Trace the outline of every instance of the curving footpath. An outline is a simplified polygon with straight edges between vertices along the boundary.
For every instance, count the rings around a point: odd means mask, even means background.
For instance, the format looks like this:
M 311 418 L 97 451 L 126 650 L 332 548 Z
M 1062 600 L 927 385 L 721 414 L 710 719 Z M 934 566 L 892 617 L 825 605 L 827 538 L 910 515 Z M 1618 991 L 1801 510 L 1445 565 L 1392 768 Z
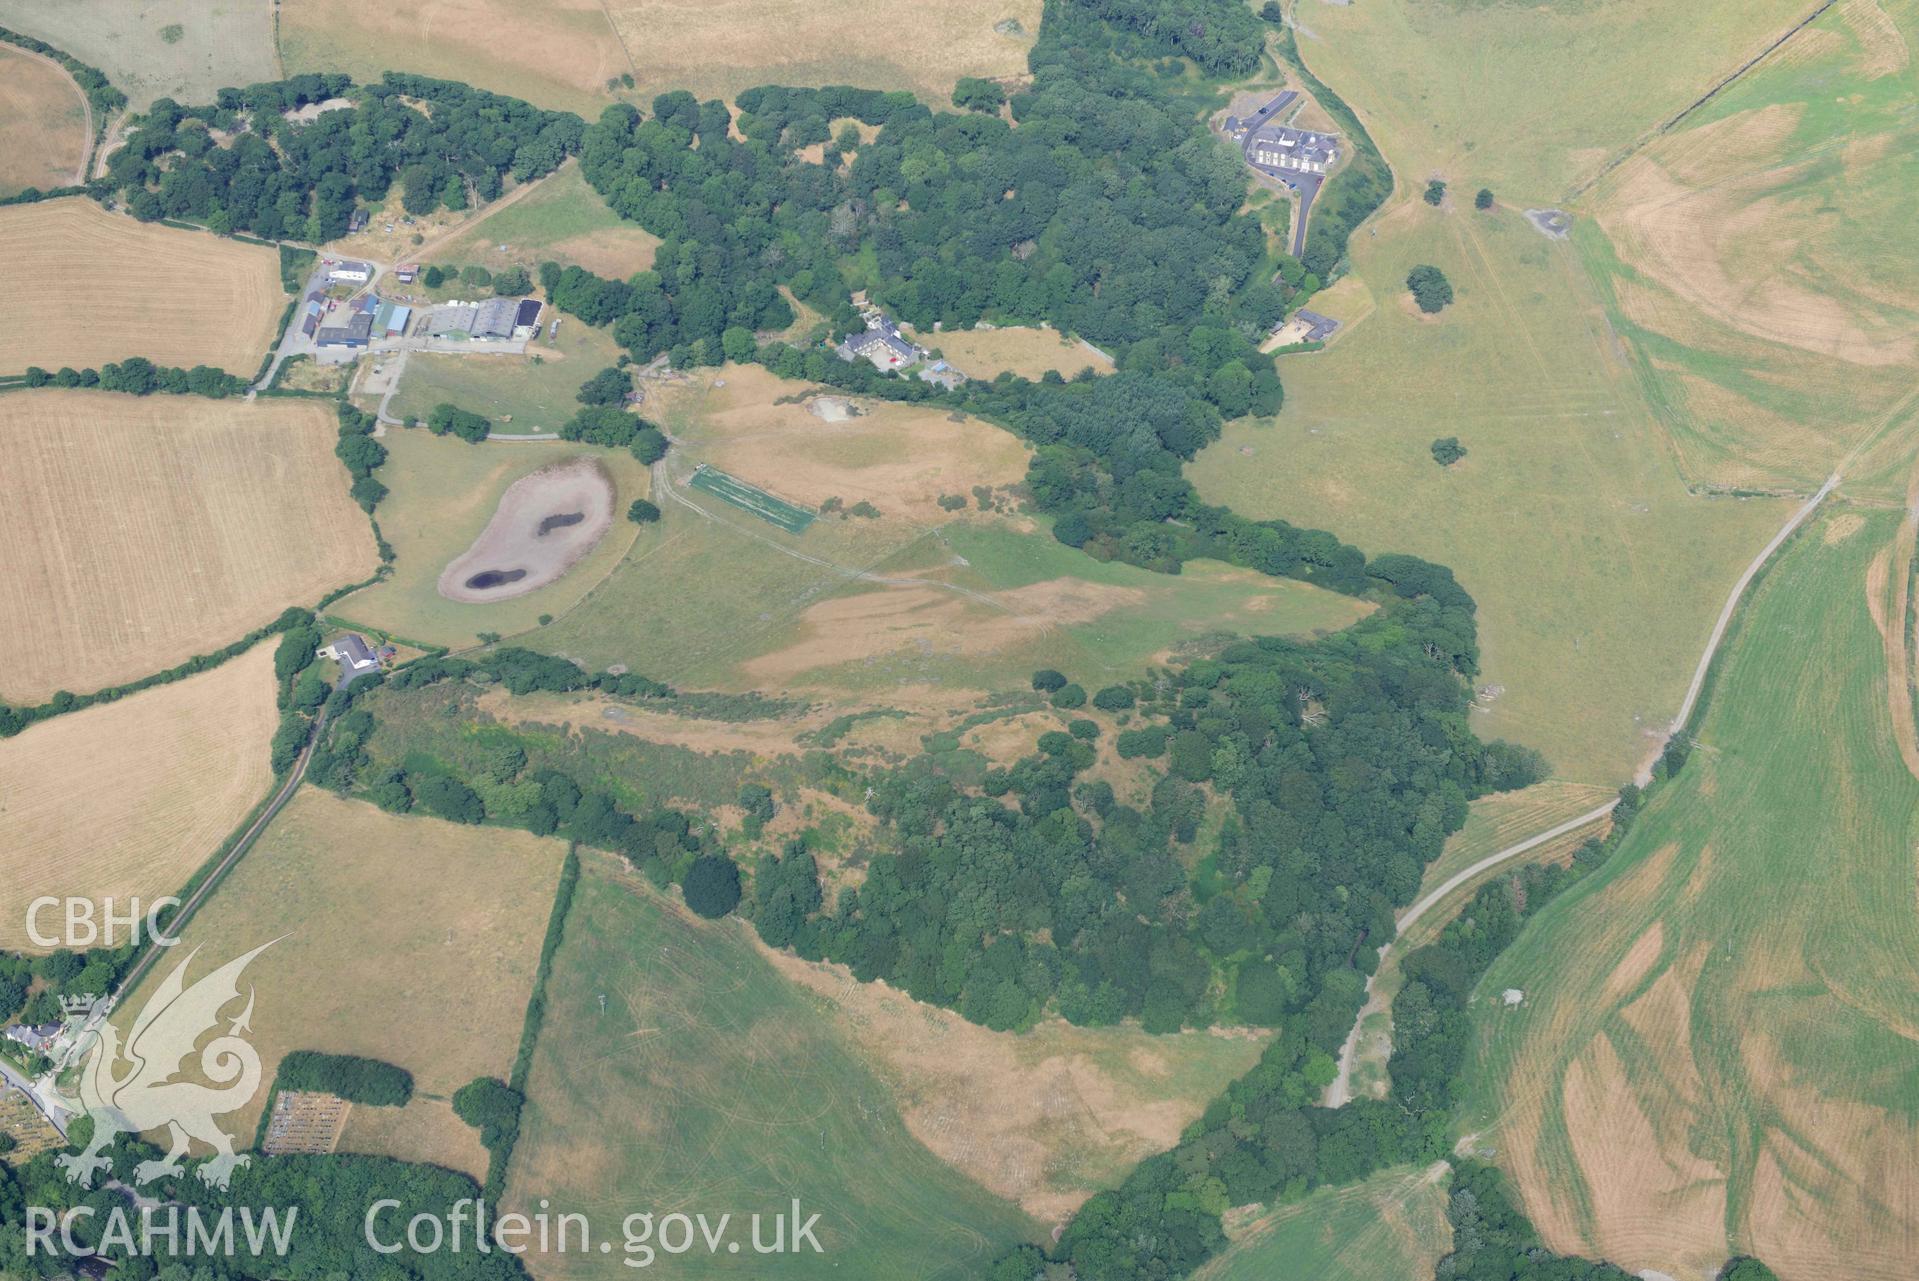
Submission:
M 1671 728 L 1635 774 L 1635 783 L 1642 787 L 1651 781 L 1653 767 L 1673 737 L 1684 731 L 1696 707 L 1713 662 L 1742 599 L 1757 574 L 1782 545 L 1806 521 L 1842 479 L 1844 461 L 1794 513 L 1742 571 L 1715 622 Z M 1552 840 L 1605 818 L 1618 802 L 1614 800 L 1488 855 L 1452 876 L 1409 907 L 1397 918 L 1394 938 L 1380 948 L 1381 959 L 1416 921 L 1449 895 L 1488 872 Z M 1339 1107 L 1352 1100 L 1351 1077 L 1365 1020 L 1382 1009 L 1373 992 L 1373 976 L 1367 977 L 1367 999 L 1341 1049 L 1336 1078 L 1328 1086 L 1322 1100 L 1325 1107 Z M 1857 447 L 1846 461 L 1860 454 L 1869 440 Z

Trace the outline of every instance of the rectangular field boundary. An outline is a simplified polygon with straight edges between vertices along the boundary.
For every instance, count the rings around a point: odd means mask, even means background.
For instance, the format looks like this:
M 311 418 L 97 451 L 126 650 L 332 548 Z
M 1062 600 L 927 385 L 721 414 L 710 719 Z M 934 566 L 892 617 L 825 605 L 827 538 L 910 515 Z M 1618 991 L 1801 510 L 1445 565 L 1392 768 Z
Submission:
M 689 480 L 689 487 L 700 490 L 763 519 L 791 534 L 800 534 L 815 520 L 817 512 L 789 502 L 708 465 L 701 463 Z

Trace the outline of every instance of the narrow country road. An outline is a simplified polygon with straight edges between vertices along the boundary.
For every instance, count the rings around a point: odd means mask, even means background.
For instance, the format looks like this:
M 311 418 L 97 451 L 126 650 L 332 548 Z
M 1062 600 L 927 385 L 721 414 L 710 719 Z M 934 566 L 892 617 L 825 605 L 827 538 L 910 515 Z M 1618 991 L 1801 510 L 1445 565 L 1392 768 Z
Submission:
M 308 742 L 288 772 L 286 779 L 261 813 L 245 830 L 229 852 L 183 903 L 168 927 L 175 936 L 236 863 L 245 855 L 260 834 L 291 798 L 301 783 L 313 753 L 325 730 L 328 714 L 323 706 Z M 167 949 L 151 945 L 113 993 L 110 1005 L 117 1006 L 124 997 L 133 991 L 154 963 Z
M 1682 732 L 1693 714 L 1711 667 L 1741 600 L 1762 567 L 1811 515 L 1840 482 L 1845 466 L 1878 436 L 1877 432 L 1848 455 L 1813 495 L 1805 501 L 1745 567 L 1715 621 L 1679 709 L 1666 734 L 1636 771 L 1634 782 L 1642 787 L 1651 781 L 1653 767 L 1674 736 Z M 1618 802 L 1612 801 L 1496 851 L 1452 876 L 1404 910 L 1397 918 L 1394 938 L 1380 949 L 1381 960 L 1414 923 L 1454 892 L 1487 873 L 1545 843 L 1603 819 Z M 1373 976 L 1366 983 L 1367 999 L 1342 1047 L 1335 1079 L 1328 1085 L 1322 1100 L 1325 1107 L 1340 1107 L 1352 1099 L 1351 1079 L 1366 1019 L 1384 1009 L 1373 990 Z

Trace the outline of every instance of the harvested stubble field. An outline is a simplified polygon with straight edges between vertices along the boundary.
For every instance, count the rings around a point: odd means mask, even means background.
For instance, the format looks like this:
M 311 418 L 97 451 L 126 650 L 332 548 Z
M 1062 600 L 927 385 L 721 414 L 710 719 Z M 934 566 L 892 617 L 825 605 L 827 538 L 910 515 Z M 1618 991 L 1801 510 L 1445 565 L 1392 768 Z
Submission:
M 62 67 L 14 46 L 0 43 L 0 196 L 11 195 L 31 186 L 44 190 L 72 184 L 80 177 L 91 139 L 86 132 L 86 103 L 82 92 Z
M 647 401 L 646 410 L 666 421 L 686 446 L 685 458 L 696 458 L 788 499 L 815 507 L 835 496 L 849 506 L 868 500 L 886 517 L 935 526 L 953 517 L 937 503 L 941 495 L 957 495 L 970 501 L 972 487 L 1016 484 L 1024 477 L 1029 449 L 1013 435 L 991 424 L 935 407 L 861 400 L 853 417 L 826 418 L 805 403 L 808 384 L 779 378 L 760 366 L 726 365 L 717 375 L 673 388 L 669 395 Z
M 404 1156 L 427 1154 L 473 1172 L 478 1145 L 443 1101 L 481 1074 L 505 1078 L 514 1059 L 564 852 L 562 844 L 515 830 L 463 826 L 425 817 L 399 816 L 310 787 L 298 793 L 189 924 L 175 956 L 203 949 L 188 977 L 276 938 L 249 968 L 245 979 L 257 991 L 251 1038 L 269 1080 L 286 1052 L 303 1049 L 368 1056 L 396 1064 L 413 1073 L 417 1096 L 404 1110 L 354 1107 L 340 1149 Z M 228 1132 L 249 1141 L 267 1093 L 263 1089 L 248 1109 L 223 1119 Z M 140 1003 L 135 999 L 117 1018 L 130 1018 Z
M 46 41 L 104 72 L 113 84 L 128 96 L 131 111 L 142 111 L 157 97 L 168 96 L 184 104 L 210 103 L 218 89 L 276 79 L 278 72 L 274 49 L 272 4 L 234 4 L 221 0 L 69 0 L 0 0 L 0 24 Z
M 908 1132 L 888 1087 L 817 1008 L 816 999 L 784 980 L 758 951 L 743 922 L 701 922 L 606 856 L 588 854 L 546 992 L 546 1019 L 534 1056 L 520 1140 L 511 1165 L 504 1208 L 532 1213 L 545 1198 L 553 1213 L 580 1212 L 595 1222 L 617 1223 L 635 1209 L 733 1214 L 736 1233 L 753 1212 L 769 1217 L 799 1195 L 824 1249 L 780 1256 L 780 1277 L 889 1277 L 925 1281 L 972 1276 L 1011 1243 L 1038 1237 L 1038 1225 L 942 1163 Z M 575 1252 L 529 1258 L 531 1268 L 548 1280 L 631 1275 L 619 1257 Z M 739 1255 L 691 1253 L 673 1260 L 676 1275 L 694 1279 L 767 1275 L 766 1261 L 743 1249 Z
M 1595 222 L 1578 226 L 1574 243 L 1606 295 L 1611 321 L 1633 352 L 1642 379 L 1690 479 L 1721 486 L 1816 486 L 1849 447 L 1882 426 L 1919 379 L 1919 256 L 1912 251 L 1912 192 L 1919 188 L 1919 136 L 1908 42 L 1919 38 L 1919 6 L 1846 0 L 1803 30 L 1713 103 L 1616 169 L 1592 194 Z
M 1560 779 L 1613 786 L 1628 780 L 1674 712 L 1727 589 L 1790 510 L 1783 500 L 1704 499 L 1687 493 L 1640 385 L 1571 246 L 1540 237 L 1515 213 L 1448 212 L 1407 200 L 1378 220 L 1378 235 L 1354 239 L 1354 262 L 1378 308 L 1329 349 L 1285 364 L 1287 403 L 1277 419 L 1236 421 L 1188 470 L 1204 497 L 1249 515 L 1330 529 L 1369 551 L 1404 550 L 1451 566 L 1478 602 L 1483 684 L 1504 689 L 1473 712 L 1480 735 L 1513 739 L 1543 751 Z M 1404 278 L 1419 262 L 1437 264 L 1451 278 L 1458 300 L 1435 318 L 1411 307 Z M 1428 447 L 1445 435 L 1456 435 L 1471 452 L 1453 467 L 1436 466 Z
M 0 289 L 10 301 L 0 314 L 0 373 L 17 373 L 34 364 L 48 369 L 94 367 L 136 356 L 171 366 L 210 365 L 250 377 L 276 338 L 276 327 L 286 304 L 275 250 L 203 233 L 141 223 L 128 216 L 107 213 L 89 198 L 73 197 L 0 209 Z
M 938 351 L 953 366 L 972 378 L 990 381 L 1003 371 L 1034 380 L 1051 370 L 1069 378 L 1088 368 L 1099 374 L 1113 371 L 1112 360 L 1080 341 L 1062 335 L 1057 330 L 1028 326 L 1010 326 L 1002 328 L 929 332 L 915 336 L 922 345 Z
M 213 402 L 194 397 L 44 390 L 0 395 L 0 461 L 12 487 L 12 500 L 0 505 L 0 545 L 9 549 L 7 573 L 0 576 L 0 639 L 8 659 L 0 676 L 0 696 L 15 702 L 40 701 L 57 689 L 87 691 L 134 679 L 230 643 L 295 604 L 310 604 L 330 590 L 370 576 L 379 563 L 369 523 L 347 495 L 347 478 L 332 453 L 337 428 L 329 405 L 303 401 Z
M 390 67 L 460 80 L 550 107 L 576 110 L 592 120 L 614 97 L 606 82 L 630 74 L 637 88 L 620 96 L 645 104 L 657 93 L 684 88 L 701 98 L 730 97 L 747 87 L 770 83 L 797 85 L 849 84 L 914 91 L 931 103 L 945 104 L 958 77 L 1024 74 L 1031 36 L 995 30 L 1009 18 L 1029 33 L 1039 30 L 1040 0 L 936 0 L 915 6 L 905 25 L 879 20 L 853 0 L 691 0 L 408 0 L 386 5 L 357 4 L 348 9 L 320 0 L 287 0 L 280 6 L 280 48 L 288 71 L 346 70 L 365 80 Z
M 614 480 L 616 514 L 649 492 L 648 470 L 628 453 L 562 442 L 494 442 L 472 445 L 451 436 L 435 437 L 424 428 L 387 429 L 382 441 L 390 453 L 378 476 L 391 491 L 378 509 L 382 531 L 396 552 L 391 576 L 339 600 L 332 611 L 356 622 L 414 640 L 457 647 L 474 644 L 483 630 L 510 635 L 535 627 L 540 614 L 565 615 L 616 567 L 644 532 L 619 517 L 605 538 L 555 582 L 513 599 L 474 604 L 446 599 L 437 588 L 443 571 L 481 536 L 511 484 L 541 468 L 579 458 L 596 458 Z
M 44 895 L 114 898 L 122 911 L 128 896 L 146 901 L 176 893 L 270 789 L 269 743 L 277 725 L 272 642 L 266 642 L 215 669 L 114 702 L 53 718 L 0 743 L 0 901 L 20 906 Z M 0 917 L 0 948 L 32 950 L 22 912 L 14 909 Z
M 1546 907 L 1480 984 L 1477 1055 L 1467 1070 L 1463 1125 L 1516 1179 L 1530 1215 L 1553 1247 L 1681 1277 L 1709 1275 L 1729 1253 L 1756 1253 L 1788 1281 L 1888 1281 L 1909 1276 L 1919 1241 L 1919 1091 L 1911 1071 L 1913 1030 L 1919 1023 L 1919 918 L 1913 899 L 1913 847 L 1919 824 L 1919 786 L 1900 750 L 1913 705 L 1905 667 L 1904 596 L 1913 538 L 1894 539 L 1898 513 L 1839 511 L 1813 523 L 1766 573 L 1728 649 L 1688 765 L 1651 804 L 1605 869 Z M 1525 1002 L 1509 1008 L 1484 994 L 1520 988 Z

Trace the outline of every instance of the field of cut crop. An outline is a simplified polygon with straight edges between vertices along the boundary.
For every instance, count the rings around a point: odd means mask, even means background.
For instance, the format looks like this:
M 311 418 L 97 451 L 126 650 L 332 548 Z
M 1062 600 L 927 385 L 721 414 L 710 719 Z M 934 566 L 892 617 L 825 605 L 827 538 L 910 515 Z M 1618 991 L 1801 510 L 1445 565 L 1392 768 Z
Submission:
M 1434 1263 L 1451 1245 L 1451 1229 L 1446 1217 L 1446 1165 L 1440 1164 L 1425 1168 L 1398 1167 L 1380 1172 L 1358 1185 L 1318 1190 L 1304 1199 L 1261 1215 L 1233 1233 L 1232 1245 L 1195 1275 L 1196 1281 L 1270 1281 L 1274 1278 L 1302 1277 L 1320 1281 L 1410 1281 L 1431 1276 Z
M 157 97 L 171 97 L 184 104 L 207 103 L 221 87 L 248 85 L 277 78 L 273 5 L 223 3 L 219 0 L 143 0 L 138 5 L 119 0 L 63 0 L 55 6 L 39 0 L 0 0 L 0 24 L 46 41 L 104 72 L 113 84 L 128 96 L 131 110 L 142 111 Z
M 1611 322 L 1626 342 L 1690 481 L 1722 486 L 1815 488 L 1848 449 L 1911 412 L 1919 367 L 1919 257 L 1911 251 L 1912 193 L 1919 188 L 1919 137 L 1909 45 L 1919 38 L 1919 6 L 1848 0 L 1826 12 L 1718 99 L 1611 173 L 1590 197 L 1596 222 L 1580 225 L 1574 243 L 1605 292 Z
M 286 1052 L 303 1049 L 368 1056 L 397 1064 L 414 1074 L 416 1100 L 400 1111 L 356 1106 L 348 1121 L 341 1150 L 471 1155 L 468 1128 L 442 1105 L 454 1091 L 480 1075 L 507 1076 L 515 1054 L 564 851 L 564 845 L 519 831 L 465 826 L 425 817 L 396 815 L 308 787 L 298 794 L 189 923 L 176 957 L 202 949 L 188 977 L 276 938 L 245 973 L 256 994 L 251 1037 L 269 1079 Z M 230 1133 L 250 1141 L 266 1090 L 246 1109 L 223 1120 Z M 176 959 L 164 958 L 140 991 L 150 991 Z M 137 994 L 119 1017 L 130 1018 L 140 1004 Z
M 1571 185 L 1589 177 L 1641 135 L 1677 113 L 1770 43 L 1814 6 L 1801 0 L 1707 0 L 1677 8 L 1657 0 L 1596 4 L 1566 0 L 1530 5 L 1489 4 L 1474 0 L 1384 0 L 1378 3 L 1308 6 L 1300 15 L 1298 46 L 1309 67 L 1357 110 L 1394 167 L 1402 189 L 1422 186 L 1430 175 L 1449 179 L 1456 204 L 1468 208 L 1475 189 L 1486 185 L 1516 207 L 1557 204 Z
M 960 75 L 1022 75 L 1041 11 L 1039 0 L 941 0 L 915 7 L 910 23 L 885 22 L 849 0 L 695 3 L 690 0 L 541 0 L 524 4 L 503 0 L 408 0 L 384 6 L 356 5 L 346 12 L 321 0 L 287 0 L 280 12 L 281 51 L 288 71 L 349 70 L 362 79 L 390 67 L 460 80 L 547 106 L 578 111 L 591 120 L 618 95 L 645 105 L 658 93 L 684 88 L 701 97 L 728 97 L 757 84 L 850 84 L 912 91 L 943 105 Z M 635 79 L 631 91 L 618 82 L 626 75 Z
M 54 63 L 11 45 L 0 44 L 0 196 L 11 195 L 31 186 L 44 190 L 73 184 L 81 175 L 90 140 L 86 132 L 86 100 L 70 76 Z
M 8 548 L 6 574 L 0 574 L 0 637 L 9 658 L 0 674 L 0 698 L 37 703 L 59 688 L 82 692 L 140 677 L 226 645 L 295 604 L 311 604 L 328 591 L 368 577 L 379 564 L 368 521 L 347 496 L 348 479 L 334 455 L 336 419 L 325 403 L 293 401 L 213 402 L 195 397 L 45 390 L 12 392 L 0 398 L 0 455 L 12 494 L 0 507 L 0 544 Z
M 1627 780 L 1672 716 L 1726 593 L 1742 567 L 1788 515 L 1786 501 L 1691 496 L 1675 471 L 1668 446 L 1572 247 L 1540 237 L 1514 212 L 1434 209 L 1414 200 L 1400 204 L 1355 241 L 1356 278 L 1371 297 L 1374 310 L 1324 352 L 1285 361 L 1286 406 L 1276 419 L 1235 421 L 1189 470 L 1204 497 L 1253 517 L 1276 517 L 1331 530 L 1371 552 L 1408 551 L 1451 566 L 1478 603 L 1483 696 L 1472 720 L 1482 737 L 1507 737 L 1544 751 L 1561 780 L 1614 786 Z M 1457 301 L 1434 318 L 1418 313 L 1403 283 L 1411 266 L 1438 265 L 1452 281 Z M 1435 463 L 1429 446 L 1442 436 L 1457 436 L 1469 455 L 1449 468 Z
M 1088 367 L 1101 374 L 1112 371 L 1112 360 L 1083 342 L 1063 336 L 1055 330 L 1026 326 L 1011 326 L 994 329 L 929 332 L 914 336 L 923 345 L 938 352 L 951 364 L 972 379 L 991 380 L 1003 371 L 1034 380 L 1051 370 L 1070 378 Z
M 212 670 L 112 702 L 45 721 L 0 742 L 0 883 L 0 900 L 17 908 L 0 915 L 0 948 L 34 950 L 25 930 L 24 905 L 43 895 L 114 898 L 121 913 L 129 896 L 148 902 L 177 892 L 271 788 L 268 744 L 277 726 L 271 641 Z M 42 934 L 58 933 L 51 914 L 39 922 Z
M 648 470 L 628 453 L 562 442 L 490 442 L 473 446 L 452 436 L 436 437 L 423 428 L 389 429 L 384 440 L 390 456 L 378 475 L 391 492 L 378 509 L 382 532 L 396 552 L 391 576 L 339 600 L 331 611 L 354 622 L 414 640 L 457 647 L 473 644 L 482 631 L 511 635 L 535 627 L 541 614 L 565 615 L 619 564 L 641 530 L 624 519 L 626 506 L 649 491 Z M 473 543 L 492 517 L 510 484 L 544 467 L 586 455 L 600 459 L 615 482 L 616 524 L 599 545 L 555 582 L 522 597 L 479 604 L 454 602 L 438 594 L 441 571 Z
M 821 1218 L 815 1230 L 824 1252 L 780 1256 L 777 1275 L 795 1278 L 860 1276 L 921 1279 L 969 1277 L 1014 1241 L 1037 1238 L 1038 1225 L 940 1162 L 908 1133 L 887 1086 L 817 1011 L 813 999 L 784 980 L 756 950 L 740 921 L 699 922 L 604 855 L 587 860 L 546 992 L 546 1015 L 528 1083 L 528 1099 L 503 1205 L 531 1213 L 544 1198 L 555 1212 L 580 1212 L 596 1223 L 616 1224 L 636 1210 L 732 1215 L 743 1240 L 749 1215 L 787 1211 L 793 1198 Z M 736 1255 L 694 1252 L 671 1259 L 675 1275 L 694 1278 L 767 1276 L 768 1262 L 744 1248 Z M 631 1275 L 620 1257 L 573 1252 L 528 1259 L 539 1276 L 556 1279 Z
M 74 197 L 0 209 L 0 290 L 10 299 L 0 318 L 0 372 L 17 374 L 33 364 L 46 368 L 98 366 L 136 356 L 179 367 L 207 364 L 250 377 L 277 337 L 277 325 L 286 304 L 275 250 L 202 233 L 140 223 L 127 216 L 107 213 L 89 198 Z
M 1547 907 L 1481 983 L 1476 1060 L 1468 1068 L 1462 1126 L 1515 1177 L 1531 1216 L 1552 1246 L 1676 1276 L 1707 1275 L 1730 1253 L 1756 1253 L 1788 1281 L 1880 1281 L 1909 1275 L 1919 1232 L 1919 1089 L 1912 1072 L 1912 1030 L 1919 1025 L 1919 920 L 1913 896 L 1913 852 L 1919 812 L 1905 609 L 1913 540 L 1895 512 L 1841 510 L 1813 523 L 1766 573 L 1731 643 L 1688 765 L 1652 803 L 1604 870 Z M 1520 989 L 1524 1003 L 1509 1007 L 1488 994 Z

